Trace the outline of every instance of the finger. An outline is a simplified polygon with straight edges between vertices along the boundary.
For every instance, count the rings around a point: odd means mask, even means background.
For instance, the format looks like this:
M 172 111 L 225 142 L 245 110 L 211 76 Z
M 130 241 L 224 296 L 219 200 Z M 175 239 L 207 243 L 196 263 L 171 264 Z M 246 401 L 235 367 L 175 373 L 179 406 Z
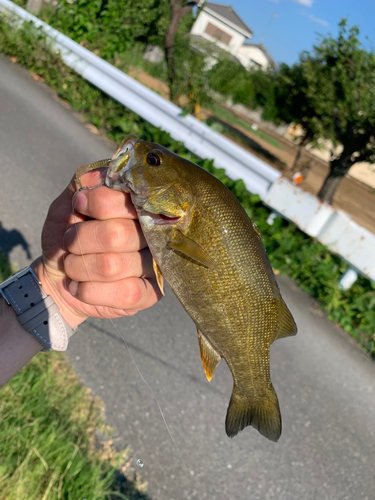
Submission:
M 123 253 L 103 253 L 83 255 L 80 256 L 69 253 L 64 262 L 64 268 L 67 275 L 71 280 L 79 282 L 93 281 L 94 282 L 111 282 L 120 280 L 131 277 L 155 278 L 152 262 L 152 257 L 149 249 L 145 249 L 139 252 Z
M 64 244 L 67 251 L 76 255 L 102 253 L 109 253 L 116 252 L 125 253 L 138 251 L 146 247 L 147 245 L 138 221 L 126 219 L 110 219 L 105 221 L 92 220 L 76 224 L 70 227 L 65 234 Z
M 136 219 L 137 216 L 135 208 L 128 193 L 112 190 L 104 186 L 103 186 L 90 190 L 85 189 L 76 192 L 73 198 L 73 207 L 75 211 L 94 219 L 101 220 L 120 218 L 125 218 Z
M 123 310 L 125 315 L 134 313 L 152 306 L 162 297 L 160 290 L 155 280 L 150 280 L 143 278 L 130 277 L 123 280 L 109 283 L 89 282 L 78 283 L 73 280 L 69 285 L 69 290 L 74 297 L 87 304 Z

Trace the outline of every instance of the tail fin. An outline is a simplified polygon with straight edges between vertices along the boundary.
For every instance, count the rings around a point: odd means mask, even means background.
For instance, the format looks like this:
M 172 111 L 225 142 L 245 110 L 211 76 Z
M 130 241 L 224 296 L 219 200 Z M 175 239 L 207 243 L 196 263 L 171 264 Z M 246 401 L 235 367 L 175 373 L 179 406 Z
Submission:
M 234 437 L 239 431 L 243 430 L 246 426 L 251 425 L 255 428 L 265 437 L 272 441 L 278 441 L 282 428 L 280 411 L 277 396 L 272 384 L 270 384 L 267 395 L 262 401 L 249 404 L 249 400 L 240 394 L 234 386 L 227 413 L 226 420 L 226 432 L 229 437 Z

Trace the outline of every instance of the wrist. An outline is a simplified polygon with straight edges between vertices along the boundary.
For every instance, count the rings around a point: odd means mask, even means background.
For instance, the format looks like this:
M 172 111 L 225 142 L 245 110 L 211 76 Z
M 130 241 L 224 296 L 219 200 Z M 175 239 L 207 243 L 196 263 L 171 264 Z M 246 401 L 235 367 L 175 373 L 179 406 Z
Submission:
M 26 267 L 11 276 L 0 285 L 0 291 L 8 306 L 13 309 L 16 315 L 16 319 L 22 328 L 37 339 L 45 350 L 54 350 L 65 351 L 68 345 L 68 342 L 74 331 L 61 315 L 58 304 L 55 301 L 53 296 L 47 293 L 43 287 L 38 275 L 34 271 L 33 267 Z M 33 263 L 38 267 L 38 262 Z
M 72 329 L 77 328 L 81 323 L 87 319 L 87 316 L 79 313 L 74 307 L 74 301 L 78 301 L 70 293 L 68 287 L 70 281 L 68 277 L 59 270 L 51 268 L 52 267 L 45 263 L 43 257 L 38 257 L 30 266 L 33 270 L 40 281 L 42 289 L 47 295 L 51 296 L 57 305 L 60 313 L 63 318 Z
M 0 388 L 14 375 L 34 356 L 43 349 L 42 344 L 26 331 L 18 321 L 16 313 L 12 307 L 8 306 L 4 298 L 0 295 L 0 316 L 1 320 L 0 339 Z

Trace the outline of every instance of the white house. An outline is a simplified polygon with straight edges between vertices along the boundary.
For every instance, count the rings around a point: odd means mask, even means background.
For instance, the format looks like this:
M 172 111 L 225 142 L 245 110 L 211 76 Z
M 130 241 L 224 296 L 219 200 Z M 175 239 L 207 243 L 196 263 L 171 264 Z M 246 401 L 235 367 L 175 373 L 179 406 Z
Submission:
M 269 67 L 276 67 L 274 62 L 266 50 L 263 45 L 251 44 L 245 41 L 253 37 L 253 32 L 242 20 L 237 14 L 231 6 L 208 2 L 205 2 L 191 30 L 190 34 L 193 39 L 199 39 L 208 41 L 215 44 L 219 48 L 228 52 L 233 56 L 240 61 L 242 65 L 248 69 L 252 67 L 259 67 L 265 70 Z
M 249 69 L 253 67 L 261 69 L 266 70 L 270 68 L 277 69 L 277 65 L 276 64 L 266 49 L 263 44 L 259 44 L 247 43 L 245 42 L 240 48 L 236 56 L 243 66 L 247 69 Z

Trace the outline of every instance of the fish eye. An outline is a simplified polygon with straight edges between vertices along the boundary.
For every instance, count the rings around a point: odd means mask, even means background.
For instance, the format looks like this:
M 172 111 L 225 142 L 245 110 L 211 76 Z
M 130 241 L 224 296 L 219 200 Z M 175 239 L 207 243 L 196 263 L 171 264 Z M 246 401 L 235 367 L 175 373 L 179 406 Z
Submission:
M 149 153 L 147 156 L 147 163 L 148 163 L 153 166 L 159 166 L 162 162 L 161 158 L 156 154 L 154 153 Z

